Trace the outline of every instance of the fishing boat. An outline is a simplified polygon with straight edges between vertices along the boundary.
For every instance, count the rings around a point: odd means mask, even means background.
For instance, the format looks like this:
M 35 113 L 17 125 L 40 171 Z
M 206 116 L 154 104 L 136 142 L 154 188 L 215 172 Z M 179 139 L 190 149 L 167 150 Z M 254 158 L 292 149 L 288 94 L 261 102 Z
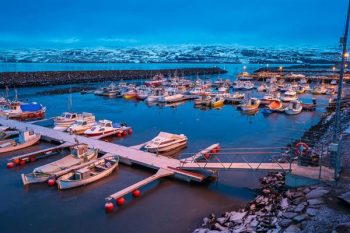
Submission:
M 61 159 L 39 167 L 34 169 L 32 173 L 26 174 L 22 174 L 22 181 L 24 185 L 32 183 L 36 183 L 43 182 L 47 181 L 50 177 L 55 177 L 55 173 L 61 172 L 70 168 L 77 165 L 90 161 L 97 158 L 98 152 L 97 150 L 93 150 L 88 148 L 87 144 L 80 144 L 71 148 L 70 154 Z
M 163 88 L 156 88 L 151 90 L 151 93 L 145 100 L 146 103 L 153 103 L 158 101 L 159 97 L 165 96 L 167 94 Z
M 15 102 L 12 102 L 0 109 L 0 116 L 9 117 L 7 118 L 13 119 L 26 120 L 41 119 L 45 117 L 46 107 L 42 106 L 42 105 L 35 102 L 31 103 L 24 103 L 17 101 L 13 101 Z
M 267 109 L 274 112 L 274 111 L 279 112 L 285 111 L 284 110 L 283 105 L 282 101 L 281 101 L 277 99 L 274 100 L 269 104 L 266 106 L 266 110 Z
M 299 85 L 296 89 L 296 93 L 299 94 L 304 94 L 305 93 L 305 89 L 304 86 Z
M 179 93 L 173 92 L 169 92 L 169 94 L 164 96 L 159 97 L 158 100 L 159 103 L 172 103 L 182 101 L 184 97 L 184 95 Z
M 124 99 L 131 100 L 131 99 L 135 99 L 137 95 L 137 94 L 136 90 L 132 89 L 128 91 L 123 94 Z
M 136 97 L 134 97 L 138 100 L 145 100 L 148 96 L 150 93 L 151 92 L 147 89 L 138 89 L 136 95 Z
M 20 132 L 19 138 L 17 141 L 12 139 L 1 140 L 0 143 L 0 154 L 2 153 L 9 152 L 13 151 L 18 150 L 29 147 L 39 142 L 41 135 L 39 134 L 37 134 L 32 131 L 25 131 L 21 133 Z
M 291 83 L 288 83 L 286 84 L 282 87 L 279 88 L 280 91 L 283 92 L 293 91 L 293 87 Z
M 162 83 L 166 81 L 167 80 L 165 80 L 163 75 L 155 75 L 151 80 L 145 81 L 145 85 L 149 87 L 157 87 L 162 85 Z
M 206 94 L 202 95 L 197 99 L 194 100 L 195 106 L 204 106 L 208 107 L 210 106 L 212 97 L 209 95 L 204 95 Z
M 295 115 L 301 113 L 302 109 L 303 109 L 300 101 L 296 100 L 294 100 L 289 103 L 289 104 L 285 109 L 285 113 L 289 115 Z
M 117 123 L 113 124 L 112 121 L 106 120 L 100 120 L 100 121 L 91 127 L 92 128 L 87 130 L 83 133 L 87 136 L 90 137 L 99 136 L 112 133 L 113 132 L 115 132 L 119 130 L 123 130 L 126 126 L 126 124 L 121 123 Z
M 119 160 L 119 156 L 106 156 L 108 157 L 103 157 L 92 163 L 79 168 L 79 169 L 70 172 L 61 176 L 57 180 L 57 184 L 59 189 L 68 189 L 77 187 L 89 184 L 99 180 L 109 175 L 117 168 Z
M 68 127 L 67 132 L 71 133 L 72 134 L 78 134 L 76 135 L 84 134 L 84 132 L 92 128 L 95 124 L 95 117 L 94 119 L 89 121 L 85 119 L 79 119 L 74 123 L 70 126 Z
M 294 101 L 298 99 L 295 91 L 291 90 L 292 91 L 286 91 L 282 97 L 281 98 L 282 101 L 287 102 Z
M 84 120 L 89 123 L 94 123 L 95 121 L 95 117 L 93 114 L 84 112 L 80 114 L 72 112 L 64 112 L 62 115 L 54 118 L 54 129 L 60 131 L 65 131 L 78 120 Z
M 239 106 L 242 111 L 245 112 L 250 112 L 257 111 L 260 105 L 260 100 L 256 98 L 252 97 L 254 98 L 250 98 L 247 103 L 244 103 Z
M 101 93 L 99 95 L 103 96 L 112 97 L 119 96 L 121 94 L 119 88 L 113 83 L 112 83 L 107 87 L 103 88 Z
M 218 108 L 223 106 L 224 104 L 225 99 L 221 96 L 220 95 L 216 95 L 215 97 L 210 100 L 210 106 L 214 108 Z
M 267 105 L 271 103 L 273 101 L 280 98 L 280 94 L 279 92 L 274 94 L 272 93 L 268 93 L 264 95 L 261 99 L 261 102 L 259 102 L 263 105 Z
M 186 147 L 188 138 L 183 134 L 178 135 L 164 132 L 160 132 L 157 137 L 156 137 L 146 144 L 144 147 L 145 150 L 152 153 L 164 153 L 180 149 L 181 148 Z
M 230 103 L 239 102 L 243 99 L 244 99 L 245 95 L 244 93 L 235 92 L 233 93 L 227 93 L 223 95 L 222 95 L 225 101 Z
M 318 85 L 320 86 L 315 86 L 312 92 L 313 95 L 322 95 L 327 93 L 327 90 L 324 85 Z
M 238 81 L 236 85 L 235 87 L 234 85 L 234 89 L 237 90 L 241 90 L 245 91 L 247 90 L 251 90 L 255 88 L 255 85 L 250 81 Z
M 263 83 L 257 88 L 258 92 L 263 92 L 267 91 L 268 87 L 266 83 Z

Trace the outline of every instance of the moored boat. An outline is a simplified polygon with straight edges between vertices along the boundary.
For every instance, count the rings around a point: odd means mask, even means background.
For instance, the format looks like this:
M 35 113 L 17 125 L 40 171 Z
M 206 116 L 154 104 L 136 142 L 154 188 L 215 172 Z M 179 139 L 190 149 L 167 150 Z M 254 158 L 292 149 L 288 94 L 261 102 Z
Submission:
M 294 101 L 298 99 L 298 98 L 295 91 L 291 90 L 292 91 L 286 91 L 282 97 L 281 98 L 282 101 L 287 102 Z
M 247 103 L 242 104 L 239 106 L 242 111 L 245 112 L 250 112 L 257 111 L 260 105 L 260 100 L 256 98 L 252 97 L 254 98 L 250 98 Z
M 37 134 L 32 131 L 27 131 L 20 133 L 18 141 L 12 139 L 8 139 L 0 141 L 0 154 L 2 153 L 9 152 L 26 148 L 31 146 L 39 142 L 41 135 L 39 134 Z
M 285 113 L 289 115 L 295 115 L 301 113 L 302 109 L 303 109 L 301 104 L 300 101 L 296 100 L 292 101 L 291 101 L 287 107 L 285 109 Z
M 267 109 L 271 111 L 275 111 L 279 112 L 284 111 L 283 106 L 283 105 L 282 101 L 278 100 L 279 99 L 274 99 L 276 100 L 273 100 L 270 104 L 266 106 Z
M 177 150 L 186 146 L 187 144 L 187 137 L 183 134 L 178 135 L 164 132 L 160 132 L 157 137 L 156 137 L 149 142 L 144 146 L 145 150 L 152 153 L 163 153 L 175 150 Z
M 89 149 L 86 144 L 80 144 L 71 148 L 71 153 L 63 158 L 45 165 L 39 167 L 34 169 L 32 173 L 26 174 L 22 174 L 22 181 L 24 185 L 31 183 L 36 183 L 43 182 L 47 181 L 50 177 L 54 177 L 56 172 L 60 172 L 76 165 L 84 163 L 97 158 L 98 151 L 96 150 Z
M 126 124 L 118 123 L 113 124 L 112 121 L 106 120 L 100 120 L 100 121 L 91 127 L 91 129 L 86 130 L 84 133 L 86 136 L 91 137 L 99 136 L 109 134 L 115 132 L 116 132 L 119 130 L 123 130 L 126 126 Z
M 42 105 L 35 102 L 31 103 L 24 103 L 17 101 L 15 101 L 10 103 L 1 109 L 0 110 L 0 116 L 4 116 L 13 119 L 26 120 L 41 119 L 45 117 L 46 107 L 42 106 Z
M 210 100 L 210 106 L 214 108 L 218 108 L 223 106 L 224 104 L 225 99 L 221 96 L 217 95 L 215 97 Z
M 59 189 L 66 189 L 73 188 L 89 184 L 99 180 L 109 175 L 117 168 L 119 160 L 119 156 L 106 156 L 108 157 L 103 157 L 92 163 L 63 175 L 57 179 L 57 184 Z

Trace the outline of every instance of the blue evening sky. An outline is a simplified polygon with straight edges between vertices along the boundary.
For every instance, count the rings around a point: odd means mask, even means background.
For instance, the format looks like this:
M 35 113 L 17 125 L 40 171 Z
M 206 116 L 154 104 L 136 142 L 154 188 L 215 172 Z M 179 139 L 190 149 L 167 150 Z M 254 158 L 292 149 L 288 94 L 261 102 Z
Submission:
M 234 44 L 248 46 L 303 46 L 312 44 L 318 46 L 337 46 L 344 27 L 347 4 L 347 0 L 122 0 L 0 0 L 0 48 L 7 48 L 46 47 L 50 48 L 136 46 L 144 45 L 211 44 Z

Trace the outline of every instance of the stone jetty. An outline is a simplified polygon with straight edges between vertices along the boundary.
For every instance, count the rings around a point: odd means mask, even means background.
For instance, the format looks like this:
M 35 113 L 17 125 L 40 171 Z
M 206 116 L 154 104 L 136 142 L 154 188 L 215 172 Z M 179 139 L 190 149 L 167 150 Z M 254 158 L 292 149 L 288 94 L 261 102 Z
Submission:
M 175 74 L 187 76 L 196 75 L 209 75 L 226 73 L 226 71 L 217 67 L 212 67 L 210 68 L 188 68 L 170 69 L 148 70 L 107 70 L 85 71 L 61 71 L 39 72 L 4 72 L 0 73 L 0 88 L 9 87 L 21 87 L 38 86 L 57 85 L 68 84 L 87 83 L 109 81 L 115 81 L 137 79 L 145 79 L 150 78 L 157 74 L 162 74 L 166 76 L 170 76 Z

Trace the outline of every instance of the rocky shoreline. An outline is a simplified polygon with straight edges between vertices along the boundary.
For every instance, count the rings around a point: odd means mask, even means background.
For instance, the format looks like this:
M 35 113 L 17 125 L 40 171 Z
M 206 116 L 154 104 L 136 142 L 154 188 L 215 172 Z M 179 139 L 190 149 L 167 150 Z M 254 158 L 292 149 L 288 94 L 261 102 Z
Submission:
M 350 215 L 341 215 L 337 212 L 333 213 L 326 203 L 330 200 L 332 200 L 331 187 L 326 185 L 320 185 L 308 187 L 301 187 L 293 189 L 288 189 L 285 185 L 285 175 L 279 172 L 277 173 L 270 173 L 266 176 L 260 179 L 261 187 L 257 192 L 257 197 L 246 205 L 246 207 L 237 211 L 226 212 L 220 216 L 212 214 L 203 219 L 202 227 L 194 230 L 194 233 L 241 232 L 263 232 L 274 233 L 283 232 L 287 233 L 302 232 L 328 232 L 333 229 L 325 229 L 325 225 L 319 224 L 315 224 L 320 217 L 320 213 L 327 214 L 332 213 L 332 217 L 328 219 L 335 223 L 334 229 L 348 227 L 342 223 L 350 221 Z
M 11 87 L 28 87 L 39 86 L 58 85 L 69 84 L 88 83 L 108 81 L 115 81 L 137 79 L 145 79 L 150 78 L 157 74 L 162 74 L 166 76 L 177 74 L 186 76 L 197 75 L 209 75 L 226 73 L 228 71 L 215 67 L 209 68 L 188 68 L 170 69 L 148 70 L 108 70 L 86 71 L 61 71 L 39 72 L 4 72 L 0 73 L 0 88 Z

